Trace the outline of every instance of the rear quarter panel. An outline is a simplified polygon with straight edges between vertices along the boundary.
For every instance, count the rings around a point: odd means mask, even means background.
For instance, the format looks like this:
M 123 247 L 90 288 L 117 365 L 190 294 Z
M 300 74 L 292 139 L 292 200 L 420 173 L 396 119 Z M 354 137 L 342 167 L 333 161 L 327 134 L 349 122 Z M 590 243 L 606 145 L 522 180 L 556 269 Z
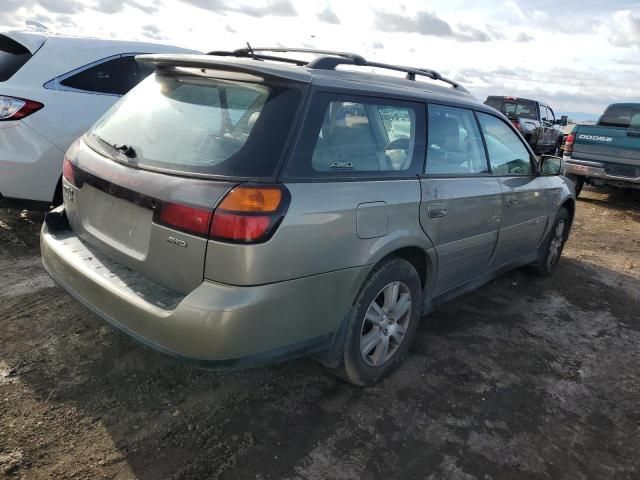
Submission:
M 290 183 L 286 185 L 291 193 L 291 204 L 285 217 L 274 236 L 266 243 L 255 245 L 237 245 L 209 240 L 205 265 L 205 278 L 234 285 L 258 285 L 313 275 L 355 267 L 372 266 L 394 250 L 406 247 L 418 247 L 426 251 L 433 246 L 421 229 L 419 222 L 420 185 L 417 179 L 406 180 L 309 183 Z M 368 234 L 358 236 L 357 226 L 369 212 L 361 210 L 358 216 L 358 205 L 373 204 L 378 207 L 370 211 L 378 221 L 381 214 L 380 202 L 384 202 L 387 220 L 386 234 L 382 229 L 373 236 Z

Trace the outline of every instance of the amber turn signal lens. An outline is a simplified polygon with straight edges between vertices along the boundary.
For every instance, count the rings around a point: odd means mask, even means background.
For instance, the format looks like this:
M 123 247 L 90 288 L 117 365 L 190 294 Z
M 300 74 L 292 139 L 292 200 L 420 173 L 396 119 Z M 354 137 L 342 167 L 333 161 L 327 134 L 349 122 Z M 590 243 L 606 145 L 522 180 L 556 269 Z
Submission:
M 239 186 L 232 190 L 224 199 L 218 208 L 228 211 L 239 212 L 276 212 L 280 206 L 282 199 L 282 192 L 280 188 L 266 187 L 253 187 Z

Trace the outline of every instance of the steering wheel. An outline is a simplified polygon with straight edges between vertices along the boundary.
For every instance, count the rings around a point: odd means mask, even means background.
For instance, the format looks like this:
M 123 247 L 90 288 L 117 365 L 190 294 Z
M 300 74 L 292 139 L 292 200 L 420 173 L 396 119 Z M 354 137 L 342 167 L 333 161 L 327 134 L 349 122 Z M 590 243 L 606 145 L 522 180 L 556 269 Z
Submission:
M 390 142 L 384 147 L 384 151 L 393 150 L 410 150 L 410 141 L 409 137 L 400 137 Z

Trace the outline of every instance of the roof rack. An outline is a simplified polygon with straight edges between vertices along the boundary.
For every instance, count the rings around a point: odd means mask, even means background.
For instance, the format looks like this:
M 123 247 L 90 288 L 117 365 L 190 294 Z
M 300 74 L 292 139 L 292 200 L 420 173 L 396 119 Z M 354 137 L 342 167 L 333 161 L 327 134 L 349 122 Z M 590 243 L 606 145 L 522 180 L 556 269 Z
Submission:
M 300 48 L 288 48 L 280 47 L 268 48 L 264 47 L 260 48 L 252 47 L 247 43 L 247 48 L 238 49 L 233 51 L 216 51 L 208 52 L 208 55 L 221 56 L 232 56 L 242 58 L 249 58 L 260 61 L 275 61 L 294 64 L 300 66 L 305 66 L 312 69 L 329 70 L 335 70 L 338 65 L 351 65 L 385 69 L 407 73 L 405 79 L 415 81 L 417 75 L 450 84 L 454 89 L 469 93 L 466 89 L 458 83 L 443 76 L 436 71 L 431 69 L 408 67 L 377 62 L 370 62 L 360 55 L 346 52 Z M 318 57 L 310 61 L 263 54 L 262 52 L 287 53 L 301 53 L 318 55 Z

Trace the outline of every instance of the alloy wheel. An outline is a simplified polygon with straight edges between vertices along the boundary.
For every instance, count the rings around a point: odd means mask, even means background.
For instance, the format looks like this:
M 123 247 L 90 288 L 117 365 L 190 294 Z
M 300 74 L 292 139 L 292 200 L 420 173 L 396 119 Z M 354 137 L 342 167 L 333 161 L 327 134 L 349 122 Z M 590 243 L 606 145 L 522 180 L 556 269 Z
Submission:
M 360 346 L 360 351 L 363 359 L 367 365 L 376 367 L 384 364 L 392 358 L 399 348 L 404 338 L 411 320 L 412 302 L 410 290 L 404 283 L 398 281 L 390 283 L 383 288 L 374 299 L 367 310 L 361 331 Z

